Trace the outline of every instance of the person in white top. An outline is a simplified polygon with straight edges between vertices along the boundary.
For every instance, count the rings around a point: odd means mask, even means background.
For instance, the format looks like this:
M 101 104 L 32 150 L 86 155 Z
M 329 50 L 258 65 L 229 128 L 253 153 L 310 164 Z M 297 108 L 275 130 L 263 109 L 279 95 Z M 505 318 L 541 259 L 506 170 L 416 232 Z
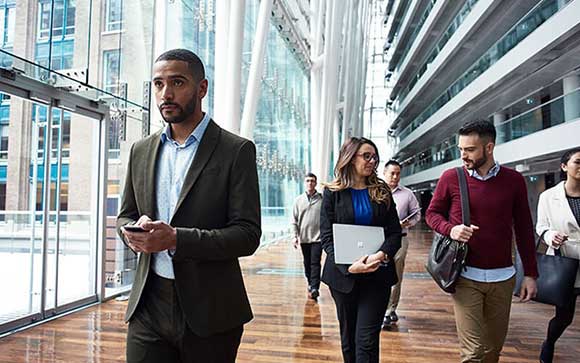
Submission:
M 399 184 L 401 176 L 401 167 L 400 163 L 394 160 L 390 160 L 385 164 L 383 174 L 385 180 L 391 191 L 395 203 L 403 233 L 402 246 L 398 251 L 394 258 L 398 279 L 398 283 L 392 287 L 391 295 L 382 328 L 386 328 L 390 325 L 398 321 L 398 316 L 396 312 L 400 298 L 406 256 L 408 250 L 409 242 L 406 237 L 408 230 L 419 222 L 421 218 L 421 209 L 419 203 L 411 190 Z
M 536 232 L 543 237 L 543 241 L 549 246 L 547 254 L 553 255 L 558 248 L 563 256 L 580 259 L 580 148 L 575 148 L 564 153 L 561 159 L 561 165 L 562 174 L 565 175 L 565 180 L 545 191 L 540 195 L 538 207 L 538 218 L 536 226 Z M 543 343 L 540 356 L 540 362 L 551 363 L 553 359 L 555 343 L 565 330 L 572 322 L 574 317 L 577 297 L 580 293 L 580 268 L 577 273 L 575 284 L 574 296 L 566 307 L 555 307 L 555 315 L 549 322 L 546 339 Z

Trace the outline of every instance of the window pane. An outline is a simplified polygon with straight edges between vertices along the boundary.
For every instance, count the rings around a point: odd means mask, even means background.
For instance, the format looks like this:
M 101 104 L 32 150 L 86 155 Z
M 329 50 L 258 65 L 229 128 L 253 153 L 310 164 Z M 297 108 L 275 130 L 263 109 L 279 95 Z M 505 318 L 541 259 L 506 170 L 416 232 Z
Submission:
M 35 212 L 37 206 L 42 207 L 42 183 L 37 176 L 43 160 L 36 157 L 38 150 L 35 142 L 38 124 L 34 118 L 38 113 L 32 113 L 33 103 L 14 97 L 10 98 L 2 97 L 0 128 L 2 137 L 2 151 L 6 144 L 13 144 L 12 152 L 0 165 L 0 232 L 5 242 L 0 250 L 0 275 L 8 278 L 0 279 L 0 289 L 3 295 L 11 298 L 0 298 L 0 324 L 40 312 L 40 303 L 42 263 L 41 252 L 43 223 L 41 218 L 42 212 Z M 13 124 L 9 121 L 11 108 L 15 111 L 12 118 Z M 8 169 L 12 170 L 11 174 L 6 173 Z M 22 180 L 29 181 L 24 184 Z
M 103 89 L 114 94 L 118 94 L 118 87 L 119 77 L 120 63 L 119 50 L 113 50 L 104 52 L 103 81 Z
M 106 29 L 108 31 L 120 30 L 122 27 L 123 18 L 122 20 L 122 10 L 123 0 L 107 0 Z
M 41 2 L 39 12 L 40 13 L 39 20 L 39 38 L 49 38 L 50 18 L 51 6 L 50 2 Z
M 15 15 L 16 13 L 15 8 L 10 8 L 8 9 L 7 20 L 7 25 L 5 29 L 5 35 L 6 33 L 5 42 L 8 44 L 12 44 L 14 40 L 15 22 Z
M 68 1 L 68 6 L 66 14 L 66 30 L 65 34 L 70 35 L 74 34 L 75 30 L 75 24 L 76 8 L 75 1 L 73 0 Z
M 53 36 L 62 35 L 62 29 L 64 22 L 64 5 L 63 0 L 57 0 L 54 2 L 53 19 Z M 49 5 L 49 10 L 50 8 L 50 3 Z

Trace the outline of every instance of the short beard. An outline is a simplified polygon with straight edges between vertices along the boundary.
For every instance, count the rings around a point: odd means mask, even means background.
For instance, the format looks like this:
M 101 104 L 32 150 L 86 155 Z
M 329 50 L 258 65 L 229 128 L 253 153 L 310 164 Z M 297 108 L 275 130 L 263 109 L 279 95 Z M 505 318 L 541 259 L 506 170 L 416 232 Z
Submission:
M 181 123 L 190 117 L 195 111 L 197 104 L 197 98 L 193 97 L 186 105 L 184 110 L 180 105 L 179 108 L 181 112 L 177 115 L 172 117 L 166 118 L 163 114 L 162 109 L 161 111 L 161 106 L 159 107 L 160 113 L 165 122 L 172 124 L 177 124 Z
M 467 169 L 471 170 L 476 170 L 482 166 L 486 163 L 488 159 L 484 151 L 482 158 L 475 160 L 473 160 L 473 166 L 470 168 Z

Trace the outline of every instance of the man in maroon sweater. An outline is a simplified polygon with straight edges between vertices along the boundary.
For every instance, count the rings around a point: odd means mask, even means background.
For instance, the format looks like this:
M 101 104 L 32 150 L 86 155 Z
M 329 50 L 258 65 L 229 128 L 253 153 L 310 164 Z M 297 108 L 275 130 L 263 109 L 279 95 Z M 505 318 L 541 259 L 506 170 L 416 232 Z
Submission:
M 465 268 L 456 285 L 456 291 L 453 295 L 454 309 L 462 362 L 498 362 L 508 329 L 512 293 L 515 282 L 515 269 L 512 262 L 512 226 L 515 233 L 517 247 L 523 262 L 525 275 L 520 294 L 522 301 L 529 301 L 536 293 L 537 266 L 535 256 L 534 237 L 525 181 L 522 175 L 511 169 L 499 165 L 494 159 L 493 152 L 495 144 L 496 133 L 494 125 L 487 121 L 475 121 L 464 125 L 459 131 L 458 145 L 467 176 L 472 224 L 468 227 L 462 224 L 459 182 L 454 169 L 447 170 L 441 176 L 426 214 L 426 221 L 433 230 L 457 240 L 467 242 L 470 247 Z

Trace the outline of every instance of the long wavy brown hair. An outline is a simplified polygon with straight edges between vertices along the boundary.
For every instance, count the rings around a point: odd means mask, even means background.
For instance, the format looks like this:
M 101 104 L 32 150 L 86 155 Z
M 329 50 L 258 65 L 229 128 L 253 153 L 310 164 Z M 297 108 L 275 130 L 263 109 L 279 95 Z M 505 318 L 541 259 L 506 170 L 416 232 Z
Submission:
M 335 179 L 329 183 L 323 183 L 323 186 L 332 191 L 339 191 L 350 188 L 354 185 L 356 171 L 352 162 L 353 159 L 362 145 L 367 144 L 371 145 L 375 150 L 378 158 L 378 150 L 376 146 L 371 140 L 364 138 L 351 137 L 341 147 L 338 160 L 334 169 L 334 173 Z M 386 182 L 377 177 L 377 168 L 380 162 L 377 160 L 375 167 L 371 175 L 366 178 L 365 182 L 368 188 L 370 198 L 373 202 L 380 203 L 384 203 L 389 207 L 392 198 L 390 190 Z

